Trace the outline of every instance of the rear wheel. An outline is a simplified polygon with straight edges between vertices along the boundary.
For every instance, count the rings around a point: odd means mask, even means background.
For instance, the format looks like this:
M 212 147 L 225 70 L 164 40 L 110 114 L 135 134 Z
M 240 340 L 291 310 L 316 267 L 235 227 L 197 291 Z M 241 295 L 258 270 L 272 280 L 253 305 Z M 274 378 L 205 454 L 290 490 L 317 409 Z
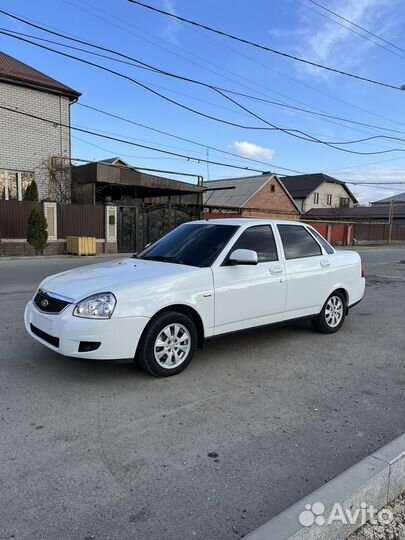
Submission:
M 144 333 L 141 339 L 136 356 L 136 362 L 143 370 L 155 376 L 160 377 L 172 376 L 179 373 L 186 368 L 192 359 L 196 345 L 197 339 L 197 332 L 193 320 L 181 313 L 173 312 L 164 312 L 149 324 Z
M 346 301 L 344 295 L 340 292 L 336 291 L 329 296 L 317 318 L 312 321 L 312 324 L 315 330 L 322 333 L 333 333 L 339 330 L 343 324 L 346 314 Z

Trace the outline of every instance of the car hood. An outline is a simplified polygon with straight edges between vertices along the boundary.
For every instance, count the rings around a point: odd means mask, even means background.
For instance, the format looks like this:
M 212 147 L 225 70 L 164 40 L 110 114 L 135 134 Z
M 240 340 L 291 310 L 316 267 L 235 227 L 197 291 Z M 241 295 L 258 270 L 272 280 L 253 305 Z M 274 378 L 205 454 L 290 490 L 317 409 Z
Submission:
M 39 287 L 44 291 L 62 296 L 72 301 L 76 302 L 92 294 L 103 292 L 116 292 L 137 285 L 143 285 L 151 281 L 162 281 L 166 278 L 172 279 L 200 269 L 195 267 L 170 263 L 144 260 L 132 258 L 126 258 L 87 266 L 63 272 L 49 277 L 42 281 Z

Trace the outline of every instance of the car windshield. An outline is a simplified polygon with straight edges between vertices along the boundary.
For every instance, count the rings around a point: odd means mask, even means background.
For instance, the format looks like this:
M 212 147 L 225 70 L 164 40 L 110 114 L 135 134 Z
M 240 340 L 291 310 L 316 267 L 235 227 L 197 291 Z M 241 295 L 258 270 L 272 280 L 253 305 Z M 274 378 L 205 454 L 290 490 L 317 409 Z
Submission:
M 213 263 L 224 247 L 234 234 L 239 226 L 227 225 L 192 223 L 188 223 L 180 226 L 135 256 L 140 259 L 176 263 L 199 267 L 208 267 Z

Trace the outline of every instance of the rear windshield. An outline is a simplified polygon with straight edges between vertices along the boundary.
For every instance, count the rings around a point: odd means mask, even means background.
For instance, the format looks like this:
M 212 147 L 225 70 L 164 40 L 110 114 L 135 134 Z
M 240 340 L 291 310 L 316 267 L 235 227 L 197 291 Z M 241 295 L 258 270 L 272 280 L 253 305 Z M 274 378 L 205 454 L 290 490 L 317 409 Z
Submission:
M 199 267 L 207 267 L 211 265 L 237 230 L 238 226 L 227 225 L 187 223 L 180 226 L 172 231 L 136 256 L 136 258 L 182 264 Z

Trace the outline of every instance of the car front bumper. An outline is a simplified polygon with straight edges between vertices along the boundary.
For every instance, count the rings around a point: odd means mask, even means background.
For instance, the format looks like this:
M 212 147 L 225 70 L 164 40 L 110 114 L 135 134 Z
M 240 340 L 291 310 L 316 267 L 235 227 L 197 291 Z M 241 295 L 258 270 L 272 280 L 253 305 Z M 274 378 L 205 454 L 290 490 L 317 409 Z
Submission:
M 99 360 L 110 360 L 134 358 L 137 346 L 144 329 L 150 319 L 146 317 L 127 317 L 123 318 L 115 317 L 100 320 L 88 319 L 73 316 L 74 305 L 70 305 L 59 314 L 49 314 L 40 312 L 30 300 L 25 309 L 24 318 L 26 330 L 33 338 L 54 351 L 66 356 Z M 96 350 L 84 351 L 79 351 L 80 343 L 100 343 Z

